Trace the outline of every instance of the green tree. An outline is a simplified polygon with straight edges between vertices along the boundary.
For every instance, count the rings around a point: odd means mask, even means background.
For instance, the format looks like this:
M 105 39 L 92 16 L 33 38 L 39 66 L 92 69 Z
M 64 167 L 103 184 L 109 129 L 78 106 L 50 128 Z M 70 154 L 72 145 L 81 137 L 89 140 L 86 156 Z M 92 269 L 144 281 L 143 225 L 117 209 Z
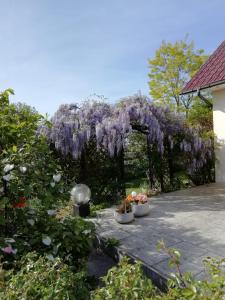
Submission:
M 149 84 L 150 90 L 150 94 L 156 103 L 167 105 L 172 109 L 179 111 L 184 111 L 187 113 L 191 106 L 194 98 L 192 95 L 180 96 L 180 93 L 185 84 L 195 73 L 205 61 L 207 57 L 202 49 L 196 50 L 193 42 L 188 42 L 186 37 L 184 40 L 177 41 L 173 43 L 163 41 L 160 47 L 156 52 L 154 58 L 149 60 L 150 73 L 148 75 L 150 79 Z
M 25 104 L 19 103 L 16 105 L 9 102 L 10 95 L 14 95 L 14 91 L 12 89 L 8 89 L 0 93 L 0 155 L 2 155 L 2 150 L 6 151 L 10 148 L 14 146 L 15 147 L 20 147 L 28 141 L 29 141 L 31 136 L 34 136 L 39 123 L 43 118 L 40 114 L 37 113 L 34 109 L 30 107 Z
M 36 199 L 36 204 L 50 205 L 56 203 L 56 195 L 62 194 L 58 191 L 64 186 L 62 182 L 53 187 L 51 186 L 53 179 L 53 175 L 62 171 L 58 164 L 58 160 L 54 158 L 54 154 L 50 149 L 46 138 L 37 135 L 38 126 L 43 123 L 50 124 L 33 108 L 23 103 L 14 104 L 9 101 L 10 95 L 14 94 L 13 89 L 9 89 L 0 93 L 0 232 L 1 226 L 12 222 L 12 218 L 13 212 L 12 207 L 20 202 L 20 198 L 32 199 Z M 5 232 L 7 232 L 9 226 L 5 225 Z
M 189 111 L 187 122 L 191 127 L 194 127 L 198 129 L 200 134 L 203 138 L 209 138 L 209 137 L 213 138 L 214 135 L 213 130 L 213 113 L 212 108 L 208 105 L 210 104 L 206 103 L 196 96 L 193 101 L 191 109 Z M 212 100 L 208 94 L 207 96 L 207 100 L 212 104 Z

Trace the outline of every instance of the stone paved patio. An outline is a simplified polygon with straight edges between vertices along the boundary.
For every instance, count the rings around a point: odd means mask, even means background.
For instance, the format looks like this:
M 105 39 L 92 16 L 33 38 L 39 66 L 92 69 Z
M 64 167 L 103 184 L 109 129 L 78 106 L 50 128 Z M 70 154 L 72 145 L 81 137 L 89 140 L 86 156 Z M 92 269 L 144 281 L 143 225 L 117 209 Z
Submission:
M 168 278 L 169 274 L 174 270 L 168 267 L 168 258 L 166 254 L 160 253 L 156 250 L 157 241 L 164 239 L 167 246 L 178 249 L 182 254 L 181 265 L 181 271 L 190 271 L 198 278 L 204 278 L 206 275 L 202 261 L 204 257 L 208 256 L 219 257 L 225 257 L 225 184 L 211 184 L 161 195 L 157 197 L 152 198 L 152 208 L 150 214 L 145 217 L 135 219 L 132 223 L 125 225 L 118 224 L 113 218 L 114 208 L 106 209 L 100 212 L 96 221 L 98 223 L 97 230 L 99 237 L 105 239 L 114 237 L 121 242 L 117 249 L 120 251 L 142 261 L 150 270 L 154 270 L 164 278 Z

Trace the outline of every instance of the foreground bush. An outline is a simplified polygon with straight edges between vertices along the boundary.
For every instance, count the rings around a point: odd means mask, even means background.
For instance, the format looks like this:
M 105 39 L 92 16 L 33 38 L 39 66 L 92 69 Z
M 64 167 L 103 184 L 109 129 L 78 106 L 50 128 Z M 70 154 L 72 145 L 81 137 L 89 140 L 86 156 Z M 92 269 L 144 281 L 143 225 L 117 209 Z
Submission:
M 136 300 L 147 299 L 156 299 L 155 297 L 156 293 L 156 289 L 148 278 L 146 278 L 142 272 L 141 268 L 141 264 L 139 262 L 134 265 L 129 264 L 128 259 L 124 258 L 116 267 L 113 267 L 103 279 L 105 285 L 106 286 L 96 291 L 93 297 L 96 300 L 107 300 L 111 299 L 116 300 L 138 299 Z
M 94 300 L 154 300 L 225 300 L 225 272 L 224 267 L 225 263 L 225 259 L 219 260 L 208 258 L 205 261 L 208 272 L 208 280 L 196 281 L 189 273 L 181 274 L 179 270 L 174 274 L 172 278 L 168 283 L 168 289 L 166 293 L 162 293 L 155 287 L 149 279 L 144 276 L 139 262 L 133 265 L 129 264 L 128 259 L 126 258 L 120 262 L 118 266 L 111 269 L 103 279 L 105 286 L 97 290 L 93 295 Z M 170 264 L 172 265 L 179 266 L 179 252 L 174 249 L 169 249 L 168 253 L 171 258 Z
M 5 278 L 0 279 L 0 300 L 16 300 L 20 299 L 29 300 L 39 300 L 37 299 L 45 300 L 50 299 L 61 300 L 65 299 L 84 300 L 89 299 L 89 293 L 84 272 L 75 273 L 70 270 L 69 266 L 63 263 L 63 261 L 57 258 L 52 262 L 43 257 L 38 257 L 36 253 L 29 253 L 22 259 L 21 263 L 23 266 L 19 272 L 14 275 L 12 273 L 5 276 Z
M 94 227 L 92 223 L 86 221 L 79 217 L 68 216 L 62 220 L 57 219 L 57 216 L 47 214 L 51 211 L 42 212 L 35 210 L 27 209 L 23 210 L 22 215 L 24 218 L 19 219 L 16 236 L 0 237 L 0 254 L 3 254 L 4 268 L 8 269 L 13 267 L 14 261 L 18 264 L 20 258 L 28 252 L 35 251 L 42 255 L 48 255 L 49 259 L 53 259 L 56 257 L 60 257 L 66 263 L 75 267 L 79 267 L 83 260 L 87 257 L 91 250 L 94 237 Z

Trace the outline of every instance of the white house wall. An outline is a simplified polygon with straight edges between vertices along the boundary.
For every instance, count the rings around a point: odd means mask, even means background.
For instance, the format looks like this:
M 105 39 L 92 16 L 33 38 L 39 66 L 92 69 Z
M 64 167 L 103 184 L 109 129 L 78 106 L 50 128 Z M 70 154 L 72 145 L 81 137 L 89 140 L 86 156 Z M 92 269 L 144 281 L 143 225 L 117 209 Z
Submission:
M 216 182 L 225 182 L 225 89 L 223 89 L 219 90 L 213 91 L 213 118 L 214 132 L 216 136 L 216 160 L 217 158 L 216 165 Z

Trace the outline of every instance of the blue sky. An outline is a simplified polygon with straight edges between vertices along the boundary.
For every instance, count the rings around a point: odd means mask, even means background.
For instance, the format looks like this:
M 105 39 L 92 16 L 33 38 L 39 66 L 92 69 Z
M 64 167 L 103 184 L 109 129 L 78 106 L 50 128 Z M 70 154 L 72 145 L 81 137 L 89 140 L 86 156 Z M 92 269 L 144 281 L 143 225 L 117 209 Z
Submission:
M 61 103 L 79 102 L 94 93 L 103 95 L 111 101 L 133 94 L 139 90 L 144 94 L 148 94 L 148 58 L 153 57 L 155 51 L 160 45 L 162 40 L 173 41 L 183 38 L 187 32 L 195 42 L 196 47 L 205 49 L 207 53 L 211 53 L 225 38 L 225 0 L 219 0 L 98 0 L 0 0 L 0 90 L 10 87 L 14 88 L 16 95 L 11 100 L 25 102 L 43 113 L 53 114 Z

